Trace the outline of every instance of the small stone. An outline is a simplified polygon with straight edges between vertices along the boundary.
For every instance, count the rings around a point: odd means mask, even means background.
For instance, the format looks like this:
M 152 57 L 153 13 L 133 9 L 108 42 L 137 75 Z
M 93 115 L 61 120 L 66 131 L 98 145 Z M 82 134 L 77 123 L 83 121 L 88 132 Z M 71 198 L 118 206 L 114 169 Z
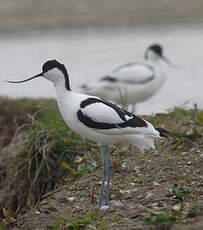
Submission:
M 158 202 L 154 203 L 153 202 L 152 207 L 158 207 L 158 203 L 156 203 Z
M 135 166 L 134 169 L 137 173 L 138 172 L 140 171 L 140 167 L 139 166 Z
M 135 183 L 131 183 L 133 182 L 129 183 L 130 185 L 135 186 L 137 184 Z
M 107 210 L 109 207 L 108 205 L 102 205 L 99 209 L 103 211 Z
M 121 189 L 120 192 L 122 194 L 126 194 L 124 193 L 130 194 L 134 192 L 137 192 L 139 190 L 136 188 L 132 189 Z
M 117 200 L 113 200 L 109 201 L 109 206 L 114 207 L 116 207 L 123 206 L 122 202 L 120 200 L 116 201 Z
M 82 162 L 83 158 L 84 157 L 76 156 L 74 160 L 74 163 L 78 163 Z
M 149 192 L 147 192 L 146 195 L 146 197 L 144 198 L 148 199 L 154 195 L 153 193 Z
M 171 208 L 175 211 L 179 211 L 181 207 L 181 205 L 179 204 L 174 206 Z
M 138 195 L 137 199 L 138 198 L 139 199 L 143 198 L 143 195 Z
M 41 212 L 37 210 L 36 209 L 35 214 L 41 214 Z
M 159 186 L 161 184 L 157 183 L 159 182 L 153 181 L 153 185 L 155 186 Z
M 74 197 L 70 197 L 66 199 L 72 202 L 77 199 Z

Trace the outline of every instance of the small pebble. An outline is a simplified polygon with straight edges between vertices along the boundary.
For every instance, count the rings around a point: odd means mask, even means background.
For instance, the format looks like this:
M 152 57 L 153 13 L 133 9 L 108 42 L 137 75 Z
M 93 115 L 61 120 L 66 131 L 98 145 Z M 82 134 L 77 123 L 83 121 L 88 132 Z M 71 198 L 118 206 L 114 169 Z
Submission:
M 103 211 L 107 210 L 109 207 L 108 205 L 104 205 L 99 208 L 99 209 Z
M 132 189 L 126 189 L 120 190 L 120 193 L 125 194 L 125 193 L 129 194 L 133 192 L 137 192 L 139 190 L 136 188 Z
M 158 203 L 156 203 L 158 202 L 154 203 L 153 202 L 152 207 L 158 207 Z
M 172 209 L 176 211 L 179 211 L 181 207 L 182 206 L 178 204 L 178 205 L 173 206 Z
M 77 199 L 74 197 L 70 197 L 66 199 L 72 202 Z
M 123 206 L 122 202 L 120 200 L 116 201 L 117 200 L 113 200 L 109 201 L 109 206 L 114 207 L 116 207 Z
M 157 183 L 159 182 L 153 181 L 153 185 L 155 186 L 159 186 L 161 184 Z
M 138 172 L 140 171 L 140 167 L 139 166 L 135 166 L 134 169 L 137 173 Z
M 129 185 L 135 186 L 137 184 L 132 182 L 128 184 L 131 184 Z
M 146 198 L 147 199 L 153 196 L 154 194 L 150 192 L 147 192 L 146 195 L 145 199 Z
M 35 213 L 36 214 L 41 214 L 40 211 L 36 210 Z

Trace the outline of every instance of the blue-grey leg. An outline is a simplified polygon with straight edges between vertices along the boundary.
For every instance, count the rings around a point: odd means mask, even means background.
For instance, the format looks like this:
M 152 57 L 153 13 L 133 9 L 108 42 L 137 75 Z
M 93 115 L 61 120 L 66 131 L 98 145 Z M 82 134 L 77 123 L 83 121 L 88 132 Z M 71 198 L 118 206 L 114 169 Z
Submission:
M 102 203 L 103 196 L 104 186 L 106 175 L 106 170 L 107 166 L 106 161 L 105 153 L 103 145 L 100 145 L 101 152 L 103 161 L 103 169 L 102 178 L 102 182 L 101 186 L 99 199 L 98 206 L 99 207 L 101 207 Z
M 136 104 L 132 104 L 132 108 L 131 112 L 134 113 L 135 113 L 136 109 Z
M 107 181 L 107 186 L 105 198 L 105 204 L 108 205 L 109 199 L 110 184 L 112 173 L 112 169 L 113 165 L 110 153 L 107 144 L 106 146 L 106 151 L 108 159 L 107 169 L 108 167 L 107 176 L 108 174 Z

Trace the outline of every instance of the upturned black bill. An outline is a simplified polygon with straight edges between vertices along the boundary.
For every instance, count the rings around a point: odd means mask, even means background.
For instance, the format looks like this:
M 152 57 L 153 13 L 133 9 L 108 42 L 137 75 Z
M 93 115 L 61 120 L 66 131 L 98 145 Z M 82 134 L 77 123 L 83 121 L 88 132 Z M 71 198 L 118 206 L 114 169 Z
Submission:
M 7 81 L 5 82 L 12 83 L 23 83 L 29 81 L 38 77 L 43 76 L 43 73 L 39 73 L 41 74 L 38 74 L 34 76 L 24 80 L 16 81 Z
M 161 57 L 166 63 L 172 67 L 177 68 L 178 68 L 178 66 L 172 63 L 169 59 L 164 56 L 161 56 Z

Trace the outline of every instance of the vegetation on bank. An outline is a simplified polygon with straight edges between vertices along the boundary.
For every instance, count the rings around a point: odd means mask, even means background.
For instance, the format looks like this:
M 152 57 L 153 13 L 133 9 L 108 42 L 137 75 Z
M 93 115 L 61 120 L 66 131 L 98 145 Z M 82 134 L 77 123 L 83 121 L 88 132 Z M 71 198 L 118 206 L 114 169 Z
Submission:
M 131 146 L 128 148 L 124 145 L 119 145 L 111 148 L 114 165 L 113 179 L 111 189 L 111 199 L 121 201 L 121 206 L 111 208 L 105 212 L 101 212 L 95 209 L 98 196 L 101 167 L 102 167 L 98 148 L 96 144 L 87 141 L 71 131 L 64 123 L 57 108 L 55 100 L 49 99 L 43 99 L 39 100 L 29 99 L 10 100 L 6 98 L 0 98 L 0 104 L 0 197 L 1 212 L 0 229 L 79 229 L 83 228 L 90 229 L 129 229 L 137 229 L 171 229 L 176 227 L 175 223 L 179 223 L 189 225 L 192 221 L 201 222 L 200 214 L 203 209 L 201 205 L 203 193 L 202 187 L 203 183 L 202 173 L 203 153 L 203 111 L 198 109 L 195 104 L 193 109 L 179 108 L 174 108 L 165 113 L 144 117 L 157 127 L 166 128 L 171 132 L 169 138 L 156 143 L 156 151 L 150 150 L 141 155 L 137 149 Z
M 63 176 L 67 174 L 67 168 L 77 178 L 77 172 L 74 168 L 74 159 L 76 155 L 81 155 L 84 150 L 91 148 L 98 148 L 95 144 L 87 142 L 81 138 L 81 137 L 70 131 L 63 121 L 59 112 L 58 112 L 55 100 L 34 100 L 30 99 L 10 100 L 4 98 L 1 102 L 1 107 L 3 108 L 0 115 L 2 119 L 1 126 L 1 147 L 5 147 L 12 142 L 13 137 L 17 138 L 21 136 L 20 150 L 15 155 L 14 161 L 12 166 L 13 174 L 10 185 L 10 189 L 16 192 L 7 195 L 5 203 L 7 209 L 15 216 L 25 208 L 27 203 L 35 204 L 41 200 L 43 195 L 55 189 L 57 183 L 61 182 Z

